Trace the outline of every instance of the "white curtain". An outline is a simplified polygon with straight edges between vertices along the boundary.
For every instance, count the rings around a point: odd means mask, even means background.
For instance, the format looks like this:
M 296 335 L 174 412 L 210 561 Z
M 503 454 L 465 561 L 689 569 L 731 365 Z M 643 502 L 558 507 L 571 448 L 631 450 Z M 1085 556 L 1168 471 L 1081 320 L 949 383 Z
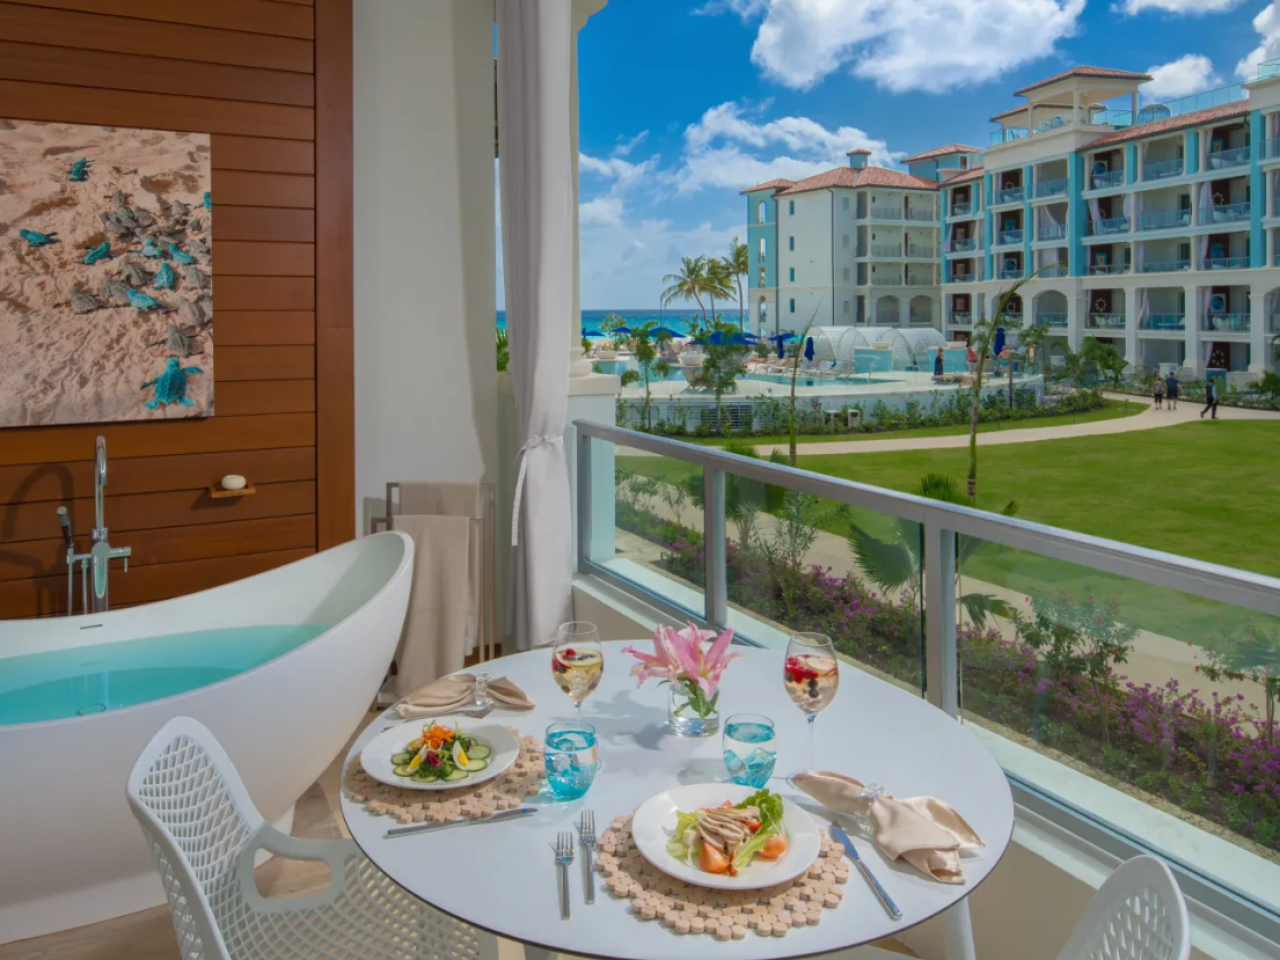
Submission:
M 1137 314 L 1135 326 L 1135 329 L 1142 329 L 1143 323 L 1149 314 L 1149 294 L 1146 288 L 1138 288 L 1136 291 L 1136 310 Z
M 1101 221 L 1100 208 L 1100 202 L 1096 199 L 1089 199 L 1088 206 L 1089 218 L 1096 232 L 1098 223 Z M 1129 195 L 1126 195 L 1124 199 L 1127 208 L 1129 200 Z
M 571 48 L 571 0 L 497 0 L 498 38 L 498 110 L 501 135 L 500 183 L 506 302 L 514 394 L 521 439 L 514 501 L 512 587 L 508 624 L 520 650 L 551 641 L 559 624 L 571 618 L 573 557 L 570 485 L 563 441 L 567 405 L 574 249 L 572 158 L 570 146 Z
M 1207 225 L 1213 223 L 1214 209 L 1212 183 L 1206 182 L 1196 185 L 1193 189 L 1199 189 L 1199 214 L 1198 218 L 1201 225 Z M 1198 237 L 1198 262 L 1196 266 L 1200 269 L 1205 269 L 1209 243 L 1209 234 L 1205 233 Z
M 1211 135 L 1210 137 L 1211 129 L 1204 129 L 1197 132 L 1197 136 L 1199 152 L 1199 171 L 1203 172 L 1207 170 L 1209 165 L 1208 158 Z M 1185 171 L 1185 161 L 1184 163 L 1184 173 Z

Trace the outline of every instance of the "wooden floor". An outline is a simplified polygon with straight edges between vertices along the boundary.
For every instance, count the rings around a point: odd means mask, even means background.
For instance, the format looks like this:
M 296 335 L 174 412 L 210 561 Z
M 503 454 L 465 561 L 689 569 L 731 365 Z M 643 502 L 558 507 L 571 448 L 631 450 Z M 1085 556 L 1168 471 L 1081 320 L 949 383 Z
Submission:
M 164 906 L 71 930 L 0 946 L 0 960 L 181 960 L 168 908 Z M 296 808 L 292 835 L 307 839 L 332 839 L 346 835 L 339 804 L 341 764 L 350 744 L 299 801 Z M 275 858 L 256 870 L 257 885 L 264 898 L 281 898 L 298 896 L 324 889 L 330 878 L 326 865 Z M 503 940 L 500 944 L 500 960 L 523 960 L 523 950 L 517 945 Z M 883 941 L 877 945 L 911 957 L 911 953 L 894 941 Z M 371 722 L 378 714 L 370 713 L 365 723 Z

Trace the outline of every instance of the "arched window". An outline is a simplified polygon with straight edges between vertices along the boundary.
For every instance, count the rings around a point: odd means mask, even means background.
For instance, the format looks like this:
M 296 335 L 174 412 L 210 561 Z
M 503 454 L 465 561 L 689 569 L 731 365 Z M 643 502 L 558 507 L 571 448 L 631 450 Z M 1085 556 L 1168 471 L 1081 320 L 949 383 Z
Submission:
M 766 223 L 766 202 L 762 200 L 758 202 L 757 209 L 757 217 L 759 223 Z
M 766 263 L 766 239 L 762 236 L 758 242 L 758 263 Z

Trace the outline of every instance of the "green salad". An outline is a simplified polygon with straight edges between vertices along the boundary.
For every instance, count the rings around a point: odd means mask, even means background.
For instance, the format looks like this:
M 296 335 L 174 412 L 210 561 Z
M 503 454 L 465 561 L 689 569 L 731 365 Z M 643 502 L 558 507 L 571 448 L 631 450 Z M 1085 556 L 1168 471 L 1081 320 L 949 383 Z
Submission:
M 777 860 L 785 854 L 788 846 L 783 820 L 784 810 L 782 798 L 765 788 L 737 804 L 726 800 L 723 805 L 690 812 L 677 811 L 675 829 L 667 848 L 669 855 L 680 861 L 696 865 L 707 873 L 735 875 L 757 858 L 770 861 Z
M 428 721 L 424 726 L 422 735 L 408 743 L 403 750 L 392 755 L 391 762 L 395 775 L 420 782 L 444 781 L 450 783 L 463 781 L 488 766 L 492 748 L 476 739 L 461 733 L 458 729 L 441 726 Z

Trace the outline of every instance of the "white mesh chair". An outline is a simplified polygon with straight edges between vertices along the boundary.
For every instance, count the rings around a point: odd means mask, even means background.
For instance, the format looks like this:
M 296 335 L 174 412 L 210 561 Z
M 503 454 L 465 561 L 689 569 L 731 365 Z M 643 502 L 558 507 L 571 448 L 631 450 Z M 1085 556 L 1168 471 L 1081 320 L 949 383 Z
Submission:
M 140 754 L 127 783 L 127 798 L 157 861 L 184 960 L 463 960 L 497 960 L 496 938 L 432 909 L 392 882 L 348 840 L 303 841 L 284 834 L 267 824 L 254 806 L 232 763 L 211 733 L 194 719 L 178 718 L 168 722 Z M 325 861 L 332 877 L 324 892 L 270 901 L 259 894 L 254 879 L 254 856 L 260 849 L 295 860 Z

